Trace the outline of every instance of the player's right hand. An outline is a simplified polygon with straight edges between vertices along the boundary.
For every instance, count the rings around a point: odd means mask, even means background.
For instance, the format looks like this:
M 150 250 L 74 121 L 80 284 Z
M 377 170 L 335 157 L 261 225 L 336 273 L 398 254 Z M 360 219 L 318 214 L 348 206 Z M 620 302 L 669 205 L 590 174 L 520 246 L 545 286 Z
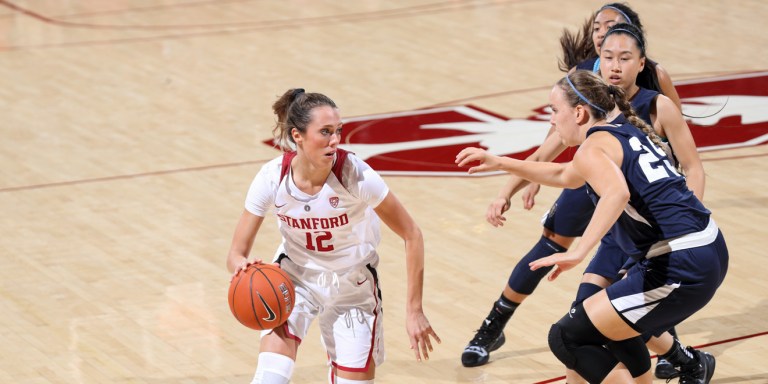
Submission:
M 540 184 L 534 183 L 530 183 L 525 189 L 523 195 L 522 193 L 523 207 L 524 209 L 529 210 L 533 208 L 535 204 L 535 197 L 540 189 Z
M 257 259 L 250 261 L 247 259 L 243 259 L 243 262 L 235 268 L 234 272 L 230 278 L 230 282 L 241 272 L 247 269 L 249 265 L 256 264 L 263 264 L 263 260 L 261 259 Z
M 490 204 L 487 209 L 486 215 L 486 219 L 489 223 L 495 227 L 503 226 L 506 219 L 503 215 L 510 207 L 510 200 L 500 197 L 496 197 Z

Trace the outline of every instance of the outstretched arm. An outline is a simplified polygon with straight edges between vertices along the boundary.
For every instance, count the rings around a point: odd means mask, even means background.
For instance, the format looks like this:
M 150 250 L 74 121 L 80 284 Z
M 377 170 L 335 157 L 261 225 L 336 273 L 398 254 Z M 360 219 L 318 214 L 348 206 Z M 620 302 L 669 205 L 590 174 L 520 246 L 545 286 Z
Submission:
M 491 224 L 495 226 L 502 226 L 506 219 L 502 216 L 510 208 L 510 201 L 513 196 L 528 185 L 529 181 L 513 174 L 488 207 L 486 215 L 486 220 Z M 558 135 L 554 134 L 554 130 L 551 127 L 544 142 L 525 160 L 532 161 L 544 162 L 551 161 L 564 151 L 567 147 L 563 145 Z M 538 190 L 538 185 L 532 194 L 527 194 L 524 198 L 524 207 L 529 210 L 533 205 L 532 201 L 535 194 Z
M 460 167 L 464 167 L 478 161 L 479 165 L 473 166 L 468 169 L 469 174 L 501 170 L 518 176 L 523 179 L 545 185 L 562 188 L 577 188 L 584 184 L 584 178 L 574 170 L 571 163 L 564 164 L 547 162 L 535 162 L 491 155 L 482 149 L 469 147 L 464 149 L 457 155 L 455 163 Z
M 429 359 L 428 352 L 433 350 L 430 338 L 431 335 L 440 344 L 440 339 L 432 328 L 423 311 L 422 301 L 423 291 L 424 257 L 424 245 L 421 230 L 392 192 L 390 191 L 383 201 L 375 208 L 375 212 L 389 228 L 404 240 L 405 245 L 407 277 L 406 320 L 407 331 L 409 335 L 411 347 L 414 351 L 417 360 L 421 361 L 421 353 L 425 359 Z

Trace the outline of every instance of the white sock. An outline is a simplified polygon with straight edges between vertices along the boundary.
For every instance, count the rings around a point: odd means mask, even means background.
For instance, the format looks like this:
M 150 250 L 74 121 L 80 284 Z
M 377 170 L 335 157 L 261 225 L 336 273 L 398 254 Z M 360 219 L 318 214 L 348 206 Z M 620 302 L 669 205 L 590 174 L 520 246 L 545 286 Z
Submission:
M 290 357 L 276 353 L 266 352 L 259 353 L 257 369 L 251 384 L 288 384 L 292 375 L 295 362 Z

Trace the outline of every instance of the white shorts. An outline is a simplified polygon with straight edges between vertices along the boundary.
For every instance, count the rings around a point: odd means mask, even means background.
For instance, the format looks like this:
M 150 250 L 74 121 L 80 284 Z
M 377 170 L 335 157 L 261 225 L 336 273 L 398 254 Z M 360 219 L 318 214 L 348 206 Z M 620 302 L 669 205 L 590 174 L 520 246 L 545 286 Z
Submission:
M 321 334 L 321 340 L 328 354 L 330 364 L 341 370 L 353 372 L 365 372 L 369 368 L 367 364 L 370 358 L 377 366 L 384 362 L 385 353 L 384 348 L 381 297 L 376 269 L 371 264 L 336 272 L 307 269 L 296 265 L 289 258 L 283 257 L 280 261 L 281 268 L 289 275 L 294 283 L 296 296 L 294 308 L 286 324 L 288 335 L 300 342 L 304 339 L 313 320 L 318 317 Z M 272 331 L 264 331 L 264 335 Z

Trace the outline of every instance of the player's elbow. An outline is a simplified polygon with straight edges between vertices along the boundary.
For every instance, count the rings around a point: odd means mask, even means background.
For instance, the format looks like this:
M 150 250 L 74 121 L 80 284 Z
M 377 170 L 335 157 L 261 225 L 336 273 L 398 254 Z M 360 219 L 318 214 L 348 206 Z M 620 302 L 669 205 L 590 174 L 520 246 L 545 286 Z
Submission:
M 404 241 L 411 243 L 423 243 L 423 235 L 421 230 L 419 226 L 414 222 L 413 222 L 405 232 Z

